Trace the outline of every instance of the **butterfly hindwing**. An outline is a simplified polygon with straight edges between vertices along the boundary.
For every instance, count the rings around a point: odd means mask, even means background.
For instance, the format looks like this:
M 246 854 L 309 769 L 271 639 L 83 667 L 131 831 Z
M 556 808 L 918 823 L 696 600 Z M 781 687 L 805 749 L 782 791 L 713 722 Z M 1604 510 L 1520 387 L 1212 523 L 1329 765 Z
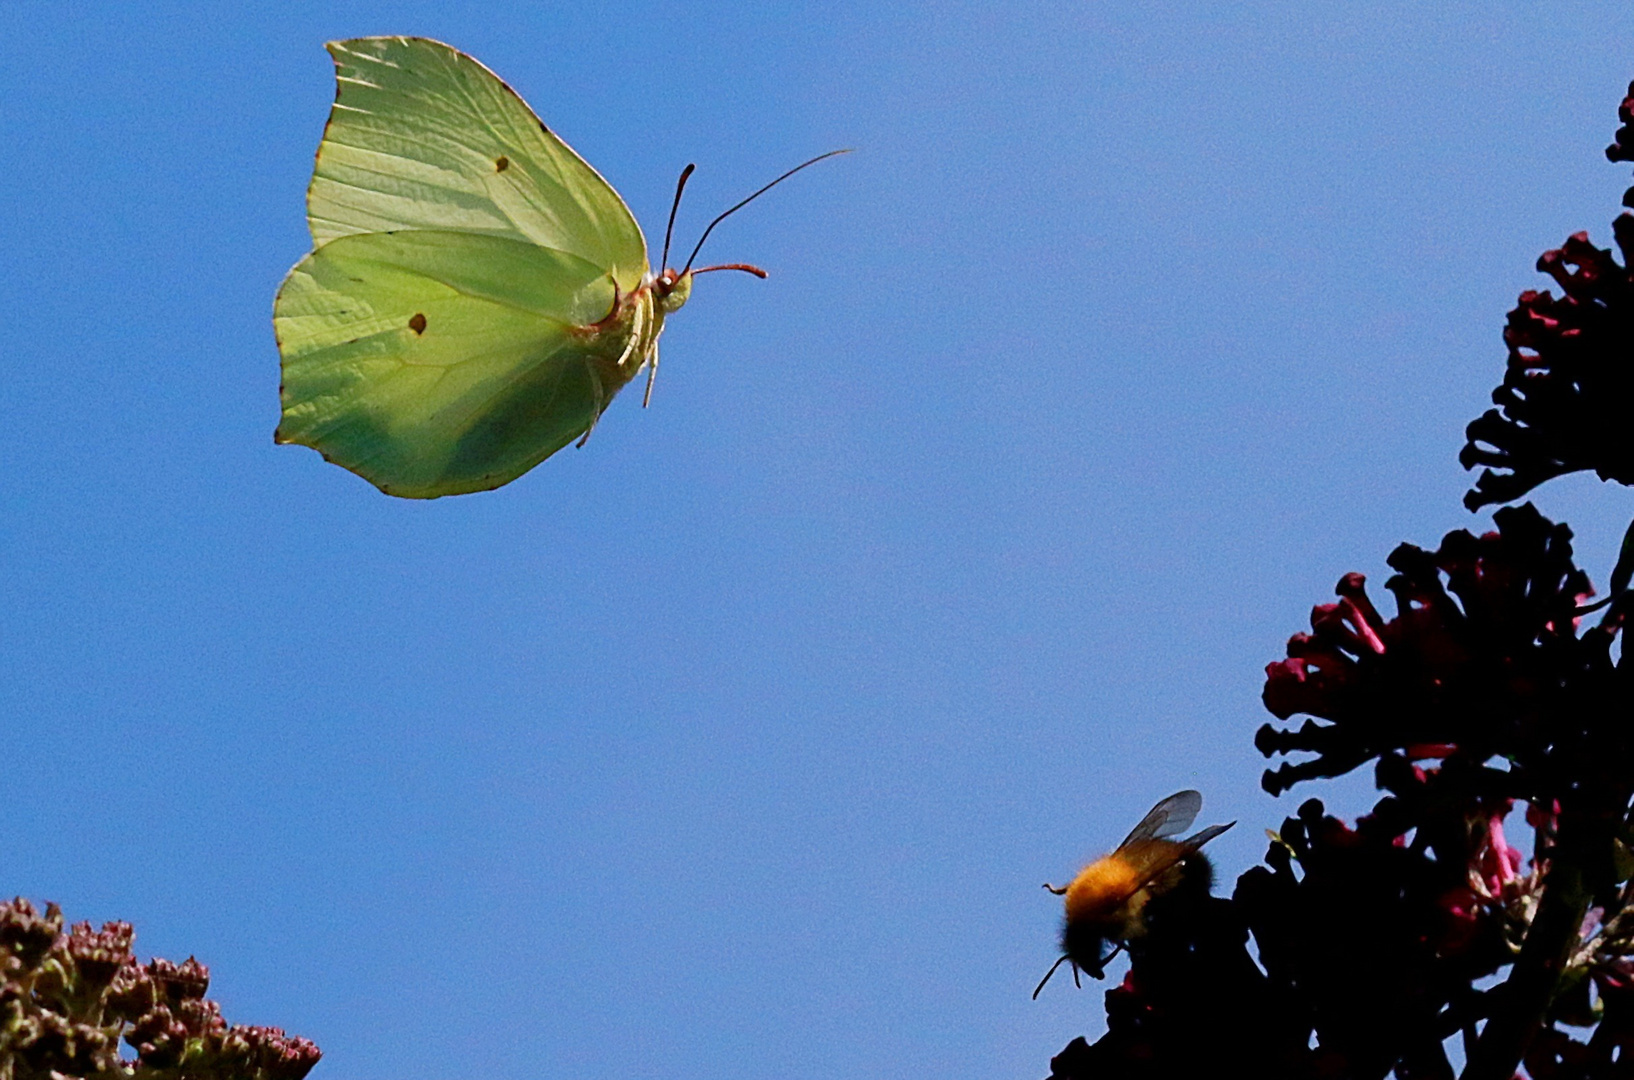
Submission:
M 614 387 L 598 385 L 627 335 L 586 335 L 582 328 L 610 306 L 613 288 L 596 266 L 559 252 L 500 237 L 448 232 L 415 231 L 351 235 L 326 243 L 294 268 L 277 294 L 274 323 L 283 357 L 283 415 L 276 439 L 309 445 L 393 495 L 426 498 L 493 488 L 515 478 L 590 428 Z

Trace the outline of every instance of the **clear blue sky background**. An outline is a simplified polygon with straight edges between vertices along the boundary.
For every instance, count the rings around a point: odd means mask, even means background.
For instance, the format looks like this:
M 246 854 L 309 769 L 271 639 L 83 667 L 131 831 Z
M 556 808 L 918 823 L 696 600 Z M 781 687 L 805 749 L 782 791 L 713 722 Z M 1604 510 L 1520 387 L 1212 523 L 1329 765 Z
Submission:
M 1058 904 L 1037 887 L 1116 841 L 1155 799 L 1188 785 L 1207 793 L 1206 821 L 1240 820 L 1212 849 L 1228 882 L 1263 853 L 1262 832 L 1298 804 L 1258 792 L 1261 671 L 1345 570 L 1383 579 L 1389 548 L 1488 521 L 1461 510 L 1460 435 L 1502 373 L 1501 323 L 1539 253 L 1580 228 L 1604 243 L 1629 171 L 1601 157 L 1634 65 L 1634 12 L 1625 4 L 907 4 L 9 3 L 0 14 L 0 623 L 0 890 L 60 901 L 73 917 L 133 920 L 141 952 L 205 959 L 230 1020 L 281 1025 L 322 1044 L 321 1078 L 1037 1077 L 1068 1038 L 1101 1029 L 1099 987 L 1027 995 L 1053 957 Z M 279 371 L 269 315 L 279 278 L 309 247 L 301 201 L 334 86 L 324 40 L 379 32 L 436 36 L 480 57 L 614 184 L 653 235 L 682 164 L 700 163 L 679 234 L 794 162 L 839 145 L 859 152 L 811 171 L 719 229 L 710 255 L 766 265 L 773 277 L 712 276 L 670 326 L 653 408 L 618 399 L 585 450 L 564 452 L 502 491 L 419 504 L 390 499 L 305 449 L 273 447 Z M 1634 496 L 1576 477 L 1537 499 L 1578 528 L 1584 561 L 1602 582 Z M 1343 813 L 1365 806 L 1365 781 L 1338 789 Z

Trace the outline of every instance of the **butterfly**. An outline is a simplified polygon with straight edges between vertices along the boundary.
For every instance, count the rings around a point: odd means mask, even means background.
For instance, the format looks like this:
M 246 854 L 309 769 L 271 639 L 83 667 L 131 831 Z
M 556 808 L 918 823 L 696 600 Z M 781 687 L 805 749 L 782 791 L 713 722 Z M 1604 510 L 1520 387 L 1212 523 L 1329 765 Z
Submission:
M 337 94 L 317 155 L 306 206 L 314 249 L 287 274 L 276 295 L 273 322 L 282 361 L 281 414 L 274 441 L 306 445 L 396 497 L 428 498 L 493 489 L 514 480 L 569 443 L 586 439 L 613 397 L 645 367 L 649 400 L 664 320 L 688 301 L 695 275 L 724 269 L 767 275 L 747 263 L 692 268 L 703 241 L 719 221 L 802 168 L 844 150 L 818 156 L 788 172 L 714 219 L 680 271 L 666 266 L 676 207 L 693 165 L 680 174 L 658 273 L 651 269 L 641 228 L 614 189 L 544 124 L 512 89 L 474 58 L 438 41 L 412 37 L 371 37 L 328 43 L 336 68 Z

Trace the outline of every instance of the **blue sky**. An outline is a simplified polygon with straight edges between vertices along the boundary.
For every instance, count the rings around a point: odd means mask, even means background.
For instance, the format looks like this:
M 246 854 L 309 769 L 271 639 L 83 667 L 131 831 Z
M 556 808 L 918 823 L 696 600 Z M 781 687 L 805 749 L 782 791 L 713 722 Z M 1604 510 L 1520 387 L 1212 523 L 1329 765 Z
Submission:
M 0 552 L 0 693 L 8 750 L 0 769 L 0 890 L 61 902 L 71 917 L 134 921 L 140 952 L 206 960 L 230 1020 L 285 1026 L 327 1051 L 314 1077 L 666 1077 L 1038 1076 L 1069 1038 L 1101 1028 L 1099 987 L 1027 995 L 1053 958 L 1058 902 L 1038 889 L 1116 841 L 1155 800 L 1185 786 L 1204 790 L 1206 820 L 1242 823 L 1210 847 L 1227 882 L 1260 857 L 1263 833 L 1299 802 L 1258 791 L 1261 671 L 1348 569 L 1383 579 L 1389 549 L 1488 521 L 1461 510 L 1460 434 L 1502 374 L 1501 323 L 1539 253 L 1581 228 L 1605 244 L 1629 171 L 1602 159 L 1634 61 L 1634 11 L 1621 4 L 669 4 L 284 3 L 121 5 L 13 0 L 0 8 Z M 273 447 L 279 365 L 269 315 L 278 280 L 309 248 L 301 200 L 334 86 L 324 40 L 382 32 L 434 36 L 480 57 L 614 184 L 653 237 L 682 164 L 698 161 L 679 236 L 794 162 L 840 145 L 858 152 L 812 170 L 716 230 L 710 258 L 758 262 L 773 276 L 711 275 L 669 325 L 653 408 L 621 396 L 590 440 L 497 492 L 418 503 L 390 499 L 303 448 Z M 1579 476 L 1539 493 L 1539 507 L 1575 526 L 1584 563 L 1603 582 L 1634 497 Z M 1342 813 L 1366 806 L 1363 780 L 1332 790 Z

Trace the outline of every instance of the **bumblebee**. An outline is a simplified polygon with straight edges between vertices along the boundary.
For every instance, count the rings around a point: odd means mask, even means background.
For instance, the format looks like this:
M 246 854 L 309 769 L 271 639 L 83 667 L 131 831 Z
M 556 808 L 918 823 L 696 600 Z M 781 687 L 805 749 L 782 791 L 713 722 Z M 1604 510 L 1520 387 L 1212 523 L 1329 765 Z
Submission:
M 1064 896 L 1065 915 L 1061 934 L 1062 954 L 1034 990 L 1034 1000 L 1063 961 L 1070 963 L 1078 986 L 1080 968 L 1101 979 L 1105 966 L 1129 941 L 1145 934 L 1144 907 L 1154 897 L 1170 891 L 1188 880 L 1199 881 L 1205 890 L 1212 873 L 1200 847 L 1233 826 L 1235 822 L 1207 827 L 1187 839 L 1170 839 L 1189 828 L 1201 810 L 1202 796 L 1195 790 L 1183 790 L 1160 801 L 1113 852 L 1088 864 L 1065 886 L 1044 885 L 1052 894 Z M 1107 943 L 1114 945 L 1110 953 L 1103 950 Z

